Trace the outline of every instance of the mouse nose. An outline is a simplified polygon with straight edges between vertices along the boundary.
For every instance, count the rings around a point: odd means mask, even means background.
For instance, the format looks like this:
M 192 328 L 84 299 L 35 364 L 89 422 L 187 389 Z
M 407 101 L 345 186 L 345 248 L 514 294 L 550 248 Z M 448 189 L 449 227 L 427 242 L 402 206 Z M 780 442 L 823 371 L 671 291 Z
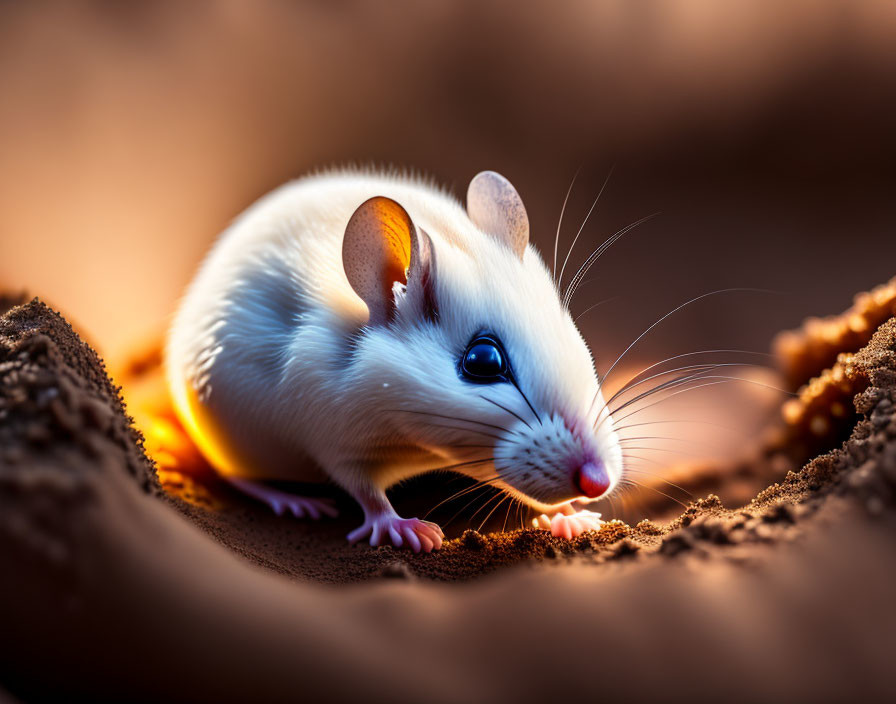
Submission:
M 596 498 L 606 493 L 610 486 L 610 482 L 608 474 L 602 463 L 587 462 L 574 472 L 573 479 L 576 489 L 583 495 L 589 498 Z

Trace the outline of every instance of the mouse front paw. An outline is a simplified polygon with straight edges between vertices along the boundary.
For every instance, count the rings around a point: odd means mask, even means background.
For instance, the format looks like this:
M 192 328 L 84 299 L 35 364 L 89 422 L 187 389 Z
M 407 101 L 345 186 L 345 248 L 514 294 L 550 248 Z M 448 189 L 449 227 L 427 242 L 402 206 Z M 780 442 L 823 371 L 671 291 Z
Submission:
M 585 510 L 581 510 L 571 513 L 558 513 L 550 517 L 546 514 L 542 514 L 533 520 L 533 527 L 551 531 L 552 535 L 568 539 L 575 538 L 585 532 L 599 529 L 604 523 L 601 519 L 601 514 Z
M 441 547 L 444 535 L 439 526 L 433 523 L 414 518 L 405 519 L 393 514 L 381 514 L 371 518 L 367 518 L 362 526 L 350 533 L 347 537 L 350 543 L 354 543 L 369 536 L 369 544 L 375 547 L 389 542 L 396 547 L 407 546 L 416 553 L 422 551 L 428 553 Z

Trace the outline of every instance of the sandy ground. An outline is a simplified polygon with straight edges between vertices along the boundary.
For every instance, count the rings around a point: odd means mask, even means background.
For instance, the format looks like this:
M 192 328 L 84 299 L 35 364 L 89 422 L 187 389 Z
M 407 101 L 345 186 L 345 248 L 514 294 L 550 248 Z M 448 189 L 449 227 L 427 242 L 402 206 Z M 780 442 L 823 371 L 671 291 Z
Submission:
M 347 548 L 341 541 L 345 526 L 279 521 L 223 495 L 208 505 L 164 493 L 99 359 L 60 317 L 36 301 L 13 309 L 0 320 L 0 544 L 4 566 L 0 589 L 0 616 L 8 628 L 0 643 L 0 682 L 24 700 L 61 694 L 123 699 L 318 700 L 431 701 L 534 701 L 586 695 L 624 698 L 821 701 L 892 696 L 891 657 L 896 631 L 890 584 L 896 572 L 896 492 L 896 319 L 885 323 L 850 366 L 860 420 L 846 443 L 774 483 L 743 508 L 728 509 L 712 496 L 696 502 L 670 523 L 614 524 L 569 543 L 532 530 L 493 534 L 466 533 L 437 554 L 416 556 L 386 548 Z M 492 576 L 449 586 L 431 580 L 463 580 L 487 572 Z M 359 581 L 363 584 L 336 588 L 313 583 Z
M 896 14 L 887 0 L 829 0 L 812 3 L 737 2 L 587 3 L 430 3 L 384 9 L 382 3 L 257 3 L 0 4 L 0 289 L 26 286 L 63 310 L 76 329 L 28 296 L 0 296 L 0 326 L 0 700 L 500 702 L 588 700 L 893 701 L 896 451 L 895 286 L 862 296 L 851 311 L 781 336 L 774 350 L 794 398 L 724 397 L 698 404 L 735 422 L 738 432 L 709 463 L 671 466 L 612 515 L 626 519 L 569 543 L 519 526 L 525 515 L 491 510 L 486 495 L 461 512 L 467 496 L 433 511 L 452 539 L 436 556 L 345 545 L 344 536 L 361 518 L 349 501 L 338 521 L 310 524 L 277 518 L 226 489 L 183 441 L 162 393 L 148 415 L 134 393 L 159 394 L 157 339 L 182 289 L 215 236 L 243 206 L 285 180 L 327 164 L 356 161 L 413 165 L 461 194 L 475 170 L 496 167 L 521 189 L 539 251 L 550 252 L 564 193 L 579 168 L 560 240 L 561 257 L 614 162 L 613 181 L 571 258 L 576 262 L 614 230 L 657 210 L 663 217 L 617 244 L 575 302 L 579 323 L 602 369 L 652 321 L 689 297 L 732 285 L 769 288 L 781 294 L 708 298 L 638 345 L 633 365 L 704 347 L 764 350 L 771 335 L 808 315 L 839 310 L 848 295 L 893 275 L 895 134 Z M 400 511 L 423 514 L 464 483 L 434 476 L 395 492 Z M 85 341 L 118 363 L 135 347 L 149 353 L 110 375 L 125 386 L 126 409 L 102 362 Z M 787 422 L 759 432 L 766 410 Z

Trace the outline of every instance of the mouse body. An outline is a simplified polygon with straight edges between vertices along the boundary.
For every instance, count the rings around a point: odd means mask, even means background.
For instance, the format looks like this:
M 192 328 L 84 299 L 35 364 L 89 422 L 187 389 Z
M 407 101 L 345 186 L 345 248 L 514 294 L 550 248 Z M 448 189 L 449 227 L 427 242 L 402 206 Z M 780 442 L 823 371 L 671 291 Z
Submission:
M 592 356 L 562 302 L 552 276 L 530 243 L 528 217 L 517 191 L 496 172 L 481 172 L 469 185 L 466 206 L 431 183 L 406 175 L 336 170 L 287 183 L 254 203 L 223 232 L 201 265 L 178 308 L 166 344 L 166 374 L 175 409 L 189 434 L 214 468 L 234 486 L 284 512 L 313 517 L 336 513 L 329 502 L 289 495 L 265 485 L 265 480 L 334 481 L 360 503 L 366 519 L 348 538 L 427 551 L 440 547 L 443 535 L 436 524 L 396 515 L 385 489 L 409 477 L 439 469 L 460 472 L 501 489 L 539 511 L 558 516 L 559 533 L 571 535 L 596 525 L 596 515 L 569 518 L 573 499 L 596 499 L 612 491 L 622 473 L 622 453 L 601 394 Z

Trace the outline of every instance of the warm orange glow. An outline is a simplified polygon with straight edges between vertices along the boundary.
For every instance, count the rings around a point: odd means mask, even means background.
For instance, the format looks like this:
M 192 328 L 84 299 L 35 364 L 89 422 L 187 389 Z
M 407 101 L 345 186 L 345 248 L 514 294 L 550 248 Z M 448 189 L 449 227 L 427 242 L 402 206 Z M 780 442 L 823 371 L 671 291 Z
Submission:
M 133 356 L 127 365 L 110 365 L 113 378 L 122 385 L 122 395 L 136 427 L 144 436 L 144 447 L 148 456 L 156 462 L 158 481 L 166 491 L 190 503 L 215 508 L 222 506 L 215 492 L 218 477 L 204 457 L 202 452 L 191 439 L 178 418 L 171 402 L 160 363 L 159 345 L 151 345 L 145 354 Z

